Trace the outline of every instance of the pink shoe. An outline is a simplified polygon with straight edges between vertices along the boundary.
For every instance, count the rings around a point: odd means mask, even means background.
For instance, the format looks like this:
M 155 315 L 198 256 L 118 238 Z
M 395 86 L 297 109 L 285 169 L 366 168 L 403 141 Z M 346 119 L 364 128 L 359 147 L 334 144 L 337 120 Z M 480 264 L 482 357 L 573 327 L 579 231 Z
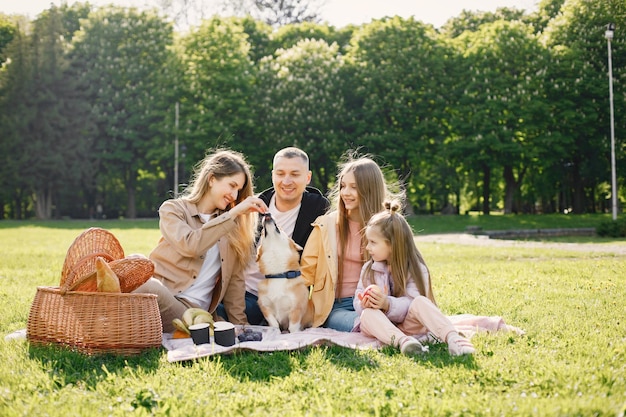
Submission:
M 401 353 L 407 355 L 414 355 L 423 353 L 428 352 L 428 347 L 423 345 L 416 339 L 407 335 L 406 337 L 401 338 L 399 345 Z
M 475 353 L 475 349 L 472 343 L 467 339 L 461 336 L 457 333 L 452 333 L 448 336 L 447 341 L 449 353 L 453 356 L 458 356 Z

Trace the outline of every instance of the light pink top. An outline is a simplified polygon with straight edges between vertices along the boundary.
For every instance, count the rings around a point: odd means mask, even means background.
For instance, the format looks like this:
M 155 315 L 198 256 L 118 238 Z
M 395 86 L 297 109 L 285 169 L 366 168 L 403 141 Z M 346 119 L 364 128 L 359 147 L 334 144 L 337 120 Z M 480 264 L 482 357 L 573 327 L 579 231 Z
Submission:
M 361 237 L 360 224 L 357 222 L 349 221 L 349 234 L 346 251 L 346 256 L 343 257 L 342 274 L 342 283 L 337 292 L 339 298 L 353 297 L 358 284 L 363 263 L 361 253 Z

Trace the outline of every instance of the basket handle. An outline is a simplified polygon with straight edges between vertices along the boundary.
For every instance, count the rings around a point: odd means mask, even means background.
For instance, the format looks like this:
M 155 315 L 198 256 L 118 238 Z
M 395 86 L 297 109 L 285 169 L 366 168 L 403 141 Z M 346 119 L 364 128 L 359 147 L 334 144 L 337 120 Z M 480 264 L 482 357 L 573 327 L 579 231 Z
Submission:
M 72 267 L 66 279 L 60 289 L 61 294 L 64 295 L 69 291 L 71 291 L 85 281 L 93 277 L 96 273 L 95 271 L 91 273 L 85 275 L 79 278 L 76 282 L 72 282 L 74 277 L 76 273 L 76 269 L 87 262 L 88 262 L 99 256 L 103 258 L 108 262 L 115 260 L 110 254 L 101 252 L 99 253 L 92 253 L 79 259 Z

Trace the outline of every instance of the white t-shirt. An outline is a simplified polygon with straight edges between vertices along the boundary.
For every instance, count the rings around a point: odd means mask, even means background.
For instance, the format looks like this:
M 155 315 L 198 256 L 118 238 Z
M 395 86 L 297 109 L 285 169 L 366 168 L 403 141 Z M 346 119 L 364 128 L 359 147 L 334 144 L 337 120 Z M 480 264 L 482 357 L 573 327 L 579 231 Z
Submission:
M 277 225 L 289 236 L 291 237 L 295 228 L 296 221 L 300 210 L 301 204 L 285 212 L 282 212 L 278 210 L 275 204 L 275 194 L 271 199 L 268 209 Z M 261 280 L 265 279 L 264 275 L 260 272 L 256 257 L 253 257 L 244 271 L 244 275 L 246 287 L 246 291 L 255 295 L 258 295 L 258 284 Z
M 212 294 L 216 284 L 216 280 L 221 268 L 219 248 L 217 243 L 208 249 L 203 264 L 197 277 L 193 284 L 178 296 L 188 300 L 196 304 L 200 307 L 206 310 L 210 307 L 210 303 L 212 298 Z M 205 224 L 210 218 L 215 215 L 199 214 Z

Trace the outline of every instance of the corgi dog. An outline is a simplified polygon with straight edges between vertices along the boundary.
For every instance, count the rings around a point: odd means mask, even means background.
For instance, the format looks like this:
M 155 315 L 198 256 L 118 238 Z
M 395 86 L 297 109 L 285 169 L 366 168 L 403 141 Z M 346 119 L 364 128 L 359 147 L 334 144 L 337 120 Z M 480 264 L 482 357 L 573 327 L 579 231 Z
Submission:
M 309 292 L 300 273 L 299 252 L 302 248 L 298 245 L 283 231 L 276 224 L 268 212 L 262 218 L 262 228 L 257 250 L 257 261 L 261 272 L 266 278 L 259 283 L 258 290 L 258 304 L 265 318 L 270 326 L 278 328 L 282 331 L 296 332 L 312 326 L 314 315 L 314 307 L 312 301 L 309 297 Z

